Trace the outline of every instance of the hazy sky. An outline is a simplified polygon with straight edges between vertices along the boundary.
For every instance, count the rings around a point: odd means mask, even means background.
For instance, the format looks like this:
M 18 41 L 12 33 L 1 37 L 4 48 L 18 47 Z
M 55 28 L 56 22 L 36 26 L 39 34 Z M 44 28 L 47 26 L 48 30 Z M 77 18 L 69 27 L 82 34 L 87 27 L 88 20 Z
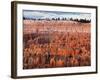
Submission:
M 91 14 L 90 13 L 86 13 L 72 12 L 65 12 L 51 11 L 44 11 L 40 10 L 42 11 L 38 10 L 40 11 L 36 10 L 23 10 L 23 16 L 27 18 L 31 18 L 40 19 L 51 18 L 49 19 L 54 18 L 59 18 L 57 17 L 62 18 L 70 18 L 77 19 L 75 18 L 82 19 L 86 19 L 90 20 L 91 18 Z

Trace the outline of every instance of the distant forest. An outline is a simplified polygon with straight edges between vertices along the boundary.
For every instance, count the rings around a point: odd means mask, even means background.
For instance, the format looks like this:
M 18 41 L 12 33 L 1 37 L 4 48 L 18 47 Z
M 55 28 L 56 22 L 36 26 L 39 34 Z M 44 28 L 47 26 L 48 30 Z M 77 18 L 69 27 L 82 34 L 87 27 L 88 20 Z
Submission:
M 64 18 L 58 18 L 60 17 L 56 18 L 50 18 L 52 19 L 48 18 L 42 19 L 30 18 L 23 17 L 23 20 L 45 20 L 49 21 L 53 20 L 57 21 L 61 20 L 65 21 L 66 20 L 74 21 L 84 23 L 90 23 L 92 21 L 90 20 L 85 19 L 81 19 L 75 18 L 77 19 L 69 18 L 70 19 Z

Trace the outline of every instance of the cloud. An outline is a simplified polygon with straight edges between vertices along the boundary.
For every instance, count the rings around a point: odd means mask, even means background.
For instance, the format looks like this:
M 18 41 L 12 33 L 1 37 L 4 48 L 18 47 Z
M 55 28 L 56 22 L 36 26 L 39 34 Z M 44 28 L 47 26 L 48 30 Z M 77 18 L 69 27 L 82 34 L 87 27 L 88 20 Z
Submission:
M 71 12 L 62 12 L 48 11 L 33 11 L 35 10 L 31 11 L 26 10 L 23 12 L 23 16 L 29 18 L 38 18 L 36 19 L 41 18 L 41 19 L 48 18 L 56 18 L 60 17 L 61 18 L 66 18 L 64 17 L 68 18 L 70 18 L 77 19 L 75 18 L 82 19 L 91 19 L 91 14 L 87 13 L 83 13 Z

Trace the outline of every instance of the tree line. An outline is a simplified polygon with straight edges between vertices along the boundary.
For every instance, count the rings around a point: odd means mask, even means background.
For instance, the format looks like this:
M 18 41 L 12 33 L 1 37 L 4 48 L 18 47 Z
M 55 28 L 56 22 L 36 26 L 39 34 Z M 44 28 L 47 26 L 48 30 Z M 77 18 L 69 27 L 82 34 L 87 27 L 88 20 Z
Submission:
M 81 19 L 75 18 L 77 19 L 69 18 L 58 18 L 60 17 L 56 18 L 46 18 L 42 19 L 38 18 L 39 19 L 33 18 L 29 18 L 23 17 L 23 20 L 45 20 L 49 21 L 53 20 L 57 21 L 62 20 L 64 21 L 68 20 L 73 21 L 84 23 L 90 23 L 91 21 L 92 20 L 88 20 L 85 18 L 86 19 Z

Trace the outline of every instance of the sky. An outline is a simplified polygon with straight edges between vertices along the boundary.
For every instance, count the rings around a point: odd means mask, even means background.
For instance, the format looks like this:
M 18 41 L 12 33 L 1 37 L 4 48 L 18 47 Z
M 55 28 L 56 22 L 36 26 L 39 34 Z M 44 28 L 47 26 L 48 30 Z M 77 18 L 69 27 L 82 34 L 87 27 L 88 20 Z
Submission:
M 23 17 L 28 18 L 40 19 L 51 18 L 49 19 L 54 18 L 58 18 L 58 17 L 62 19 L 63 18 L 67 18 L 67 19 L 71 18 L 76 19 L 85 19 L 90 20 L 91 18 L 91 14 L 90 13 L 86 13 L 72 12 L 66 12 L 52 11 L 44 11 L 40 10 L 42 11 L 38 10 L 23 10 Z

